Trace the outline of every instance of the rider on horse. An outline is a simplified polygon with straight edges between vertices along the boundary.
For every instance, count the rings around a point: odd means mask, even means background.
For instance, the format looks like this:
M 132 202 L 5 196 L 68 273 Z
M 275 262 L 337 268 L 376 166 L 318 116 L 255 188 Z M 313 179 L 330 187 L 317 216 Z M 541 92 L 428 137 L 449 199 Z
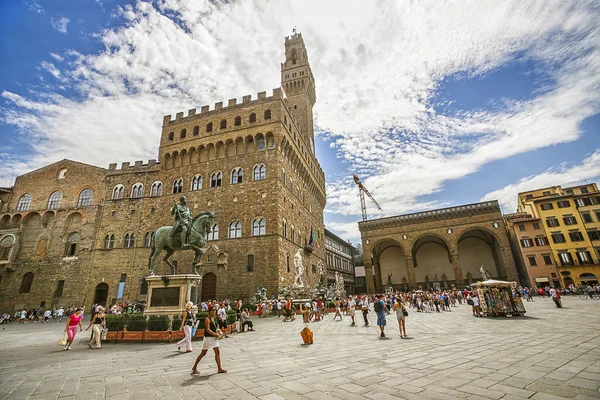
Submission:
M 190 248 L 188 241 L 189 234 L 189 230 L 191 225 L 192 220 L 189 208 L 187 206 L 187 200 L 185 196 L 181 196 L 179 204 L 174 201 L 174 203 L 171 209 L 171 214 L 175 216 L 175 221 L 174 225 L 171 230 L 170 235 L 171 237 L 175 237 L 181 230 L 181 248 L 184 249 Z

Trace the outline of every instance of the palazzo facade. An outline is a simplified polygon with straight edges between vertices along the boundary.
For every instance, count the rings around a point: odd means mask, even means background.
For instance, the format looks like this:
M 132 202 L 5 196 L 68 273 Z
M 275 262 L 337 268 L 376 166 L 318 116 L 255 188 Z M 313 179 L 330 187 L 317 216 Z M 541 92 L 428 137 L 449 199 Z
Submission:
M 215 223 L 208 234 L 207 251 L 197 268 L 203 279 L 197 300 L 220 298 L 250 298 L 257 286 L 265 286 L 270 297 L 295 281 L 293 256 L 300 248 L 303 258 L 306 285 L 313 286 L 317 283 L 319 264 L 325 264 L 323 210 L 325 206 L 325 176 L 315 155 L 312 109 L 316 100 L 315 84 L 302 34 L 285 37 L 285 62 L 281 64 L 281 87 L 273 90 L 272 95 L 262 92 L 252 99 L 251 95 L 221 103 L 163 117 L 158 161 L 115 164 L 102 168 L 68 160 L 63 160 L 18 177 L 13 187 L 0 190 L 0 310 L 99 303 L 108 304 L 118 301 L 145 300 L 147 267 L 154 233 L 159 227 L 172 224 L 171 205 L 185 194 L 192 215 L 209 209 L 216 215 Z M 191 273 L 192 251 L 184 251 L 173 255 L 179 273 Z M 170 268 L 158 261 L 156 274 L 170 274 Z
M 498 201 L 484 202 L 359 222 L 363 249 L 367 288 L 369 292 L 381 291 L 390 286 L 397 290 L 434 289 L 464 288 L 465 285 L 481 279 L 480 267 L 483 265 L 493 278 L 518 282 L 518 276 Z

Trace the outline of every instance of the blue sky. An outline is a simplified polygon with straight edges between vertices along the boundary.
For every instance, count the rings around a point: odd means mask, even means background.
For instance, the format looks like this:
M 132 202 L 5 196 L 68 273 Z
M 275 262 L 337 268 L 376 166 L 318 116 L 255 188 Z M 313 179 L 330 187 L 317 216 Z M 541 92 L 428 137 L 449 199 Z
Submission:
M 279 63 L 283 61 L 283 40 L 295 25 L 303 34 L 317 85 L 317 103 L 314 110 L 318 157 L 327 176 L 328 204 L 325 215 L 326 226 L 343 237 L 358 242 L 359 200 L 350 175 L 357 173 L 382 206 L 382 213 L 368 203 L 369 216 L 378 217 L 492 199 L 500 200 L 505 213 L 516 208 L 516 192 L 540 187 L 598 181 L 600 174 L 600 7 L 593 1 L 463 1 L 455 3 L 438 1 L 365 3 L 357 1 L 299 2 L 251 0 L 225 3 L 201 1 L 161 0 L 156 2 L 92 0 L 5 1 L 0 18 L 0 164 L 0 185 L 9 185 L 15 176 L 65 157 L 105 167 L 112 162 L 155 158 L 163 115 L 279 87 Z M 76 143 L 69 140 L 64 128 L 81 137 Z

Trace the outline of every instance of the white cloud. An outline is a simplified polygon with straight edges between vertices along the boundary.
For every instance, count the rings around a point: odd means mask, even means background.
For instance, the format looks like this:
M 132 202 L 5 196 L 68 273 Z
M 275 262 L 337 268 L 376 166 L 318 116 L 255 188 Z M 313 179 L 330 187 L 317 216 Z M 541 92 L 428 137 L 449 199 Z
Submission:
M 517 193 L 558 185 L 565 187 L 594 182 L 600 178 L 600 151 L 597 151 L 584 159 L 582 163 L 575 165 L 562 165 L 549 169 L 543 173 L 525 177 L 514 183 L 492 192 L 488 193 L 481 198 L 481 201 L 493 200 L 497 199 L 500 203 L 505 213 L 516 212 L 517 204 Z
M 355 245 L 361 243 L 360 237 L 360 232 L 358 228 L 358 221 L 352 222 L 343 222 L 345 223 L 337 222 L 330 222 L 326 223 L 326 228 L 334 233 L 341 238 L 345 240 L 349 241 Z
M 60 17 L 62 18 L 54 19 L 56 18 L 51 18 L 51 23 L 54 28 L 60 32 L 66 34 L 67 32 L 67 26 L 70 21 L 70 19 L 66 17 Z
M 125 25 L 96 34 L 106 48 L 97 54 L 61 53 L 65 57 L 50 55 L 61 64 L 41 64 L 64 87 L 78 91 L 78 101 L 40 90 L 31 95 L 3 92 L 7 106 L 0 110 L 4 122 L 23 130 L 22 144 L 30 147 L 34 154 L 17 167 L 6 163 L 0 154 L 0 178 L 65 157 L 101 165 L 123 160 L 156 158 L 162 115 L 279 87 L 279 62 L 283 61 L 283 39 L 294 25 L 303 33 L 317 85 L 316 130 L 331 137 L 339 155 L 347 161 L 349 170 L 359 175 L 385 210 L 383 215 L 369 206 L 369 216 L 380 216 L 445 205 L 439 201 L 423 202 L 418 197 L 439 192 L 444 182 L 469 175 L 491 161 L 543 147 L 575 140 L 580 136 L 580 122 L 599 111 L 600 73 L 600 29 L 597 23 L 598 9 L 591 1 L 476 1 L 455 3 L 435 1 L 366 3 L 359 1 L 249 1 L 225 3 L 206 1 L 165 0 L 154 3 L 143 2 L 117 9 L 116 14 L 127 21 Z M 476 78 L 515 62 L 532 62 L 543 69 L 547 84 L 525 100 L 494 99 L 503 102 L 492 109 L 464 110 L 452 116 L 437 113 L 435 92 L 444 80 Z M 349 176 L 328 184 L 328 213 L 355 215 L 360 211 L 357 191 Z M 65 127 L 79 136 L 76 142 L 64 134 Z

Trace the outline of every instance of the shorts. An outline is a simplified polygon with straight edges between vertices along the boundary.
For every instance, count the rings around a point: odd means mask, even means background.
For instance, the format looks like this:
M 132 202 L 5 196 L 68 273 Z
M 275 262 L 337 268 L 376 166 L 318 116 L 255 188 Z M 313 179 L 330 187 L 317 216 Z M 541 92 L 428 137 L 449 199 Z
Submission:
M 377 313 L 377 325 L 380 326 L 386 326 L 386 320 L 385 313 Z
M 202 350 L 205 350 L 217 348 L 219 347 L 219 343 L 216 337 L 204 337 L 203 342 Z
M 405 317 L 403 313 L 399 314 L 396 315 L 396 316 L 398 320 L 398 321 L 403 320 L 405 320 Z
M 355 311 L 354 307 L 351 307 L 349 310 L 349 314 L 350 316 L 354 316 L 355 315 Z

